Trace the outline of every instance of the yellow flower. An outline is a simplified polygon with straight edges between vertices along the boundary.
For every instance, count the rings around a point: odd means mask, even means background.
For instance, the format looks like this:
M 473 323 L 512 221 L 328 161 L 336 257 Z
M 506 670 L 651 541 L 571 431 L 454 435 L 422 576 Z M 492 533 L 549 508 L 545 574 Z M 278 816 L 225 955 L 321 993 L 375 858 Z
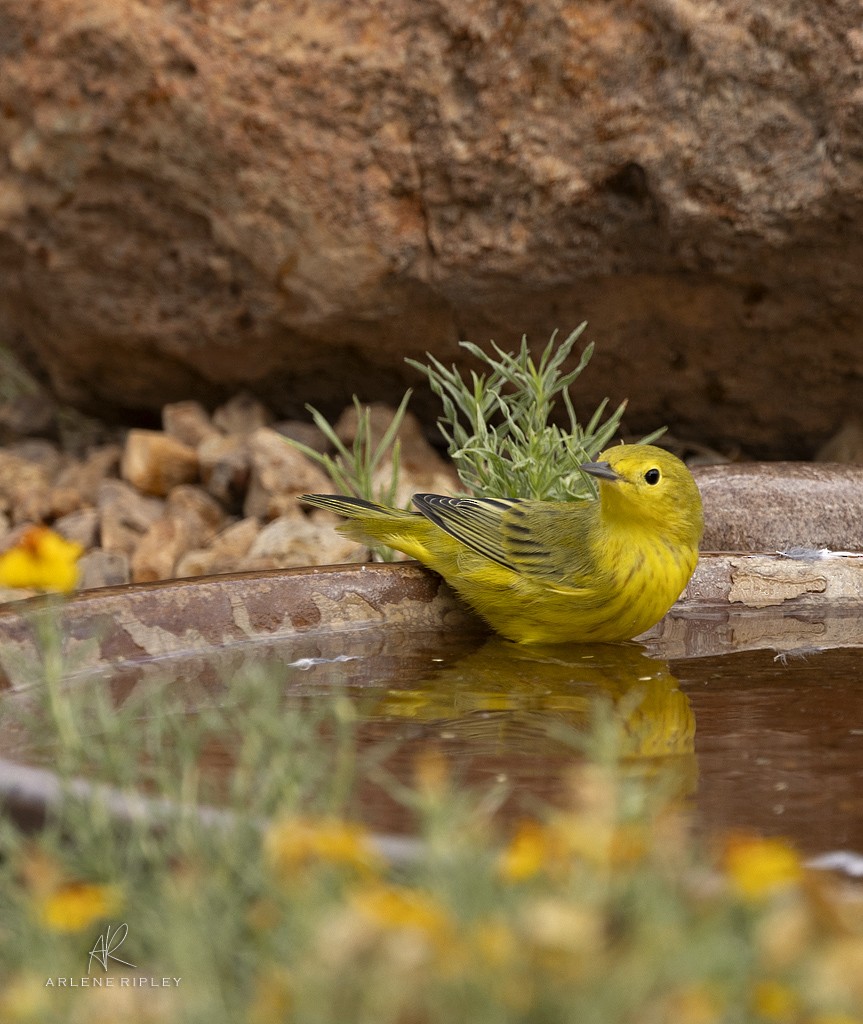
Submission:
M 430 896 L 416 889 L 380 883 L 360 889 L 353 893 L 351 901 L 354 907 L 371 922 L 386 930 L 411 930 L 421 934 L 440 950 L 446 949 L 451 942 L 453 927 L 449 913 Z
M 323 863 L 353 869 L 362 873 L 375 873 L 382 869 L 382 859 L 372 844 L 369 833 L 359 824 L 335 819 L 309 819 L 291 817 L 275 823 L 267 830 L 264 841 L 265 855 L 272 868 L 282 875 L 290 875 L 295 869 L 318 863 Z
M 38 915 L 42 923 L 49 929 L 56 932 L 77 932 L 86 928 L 94 922 L 115 915 L 123 904 L 122 893 L 118 886 L 77 882 L 71 882 L 59 886 L 43 896 L 38 905 Z
M 725 871 L 737 892 L 748 900 L 760 900 L 780 890 L 795 887 L 803 880 L 804 868 L 798 853 L 783 839 L 741 835 L 732 835 L 727 841 L 724 859 Z
M 292 979 L 287 970 L 269 967 L 256 980 L 254 993 L 247 1017 L 248 1024 L 269 1024 L 269 1022 L 289 1019 L 293 1001 L 293 992 Z
M 777 1024 L 796 1019 L 799 1008 L 799 1001 L 797 995 L 789 987 L 774 980 L 765 979 L 756 984 L 753 992 L 752 1001 L 755 1012 L 761 1017 Z
M 0 586 L 68 593 L 76 587 L 78 576 L 77 562 L 85 550 L 78 544 L 67 540 L 46 527 L 32 526 L 25 531 L 14 546 L 0 555 Z
M 531 819 L 526 819 L 520 823 L 512 839 L 501 855 L 498 864 L 499 873 L 504 880 L 514 882 L 523 881 L 534 876 L 554 864 L 559 864 L 565 856 L 566 851 L 560 837 L 554 829 Z
M 615 825 L 612 820 L 604 820 L 580 813 L 562 813 L 546 824 L 526 819 L 518 827 L 512 839 L 499 858 L 498 869 L 500 876 L 507 881 L 524 881 L 545 870 L 559 876 L 577 861 L 588 862 L 603 868 L 609 868 L 629 866 L 644 860 L 649 851 L 646 832 L 642 826 L 634 824 Z

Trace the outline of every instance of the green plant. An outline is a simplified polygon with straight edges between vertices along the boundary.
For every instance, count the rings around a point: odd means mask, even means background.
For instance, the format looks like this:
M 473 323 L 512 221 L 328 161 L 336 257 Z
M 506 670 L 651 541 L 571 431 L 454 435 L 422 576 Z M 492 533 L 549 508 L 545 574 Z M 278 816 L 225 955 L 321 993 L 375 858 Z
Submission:
M 606 416 L 608 399 L 603 400 L 584 427 L 578 420 L 569 389 L 588 364 L 595 348 L 593 342 L 584 349 L 576 366 L 566 374 L 561 369 L 587 324 L 583 323 L 558 345 L 556 330 L 536 362 L 532 356 L 525 335 L 517 353 L 507 353 L 492 341 L 493 354 L 467 341 L 459 344 L 489 369 L 485 374 L 472 371 L 468 382 L 454 366 L 448 368 L 429 353 L 427 365 L 408 359 L 409 364 L 427 376 L 431 389 L 441 400 L 444 409 L 438 423 L 462 483 L 472 492 L 490 497 L 527 497 L 543 500 L 568 500 L 595 494 L 595 484 L 578 468 L 583 462 L 592 460 L 609 443 L 618 429 L 626 404 L 625 400 Z M 567 429 L 550 422 L 558 400 L 562 400 L 568 419 Z M 642 440 L 645 444 L 660 436 L 660 429 Z
M 552 804 L 509 804 L 509 784 L 490 778 L 467 786 L 461 759 L 439 741 L 445 730 L 392 730 L 388 656 L 343 674 L 339 652 L 361 641 L 345 631 L 315 659 L 296 658 L 307 646 L 230 646 L 208 654 L 208 672 L 195 672 L 188 659 L 136 663 L 132 677 L 80 673 L 55 600 L 31 620 L 36 680 L 0 700 L 0 731 L 29 762 L 50 765 L 58 778 L 43 827 L 35 832 L 0 814 L 0 1020 L 22 1024 L 104 1020 L 270 1024 L 403 1024 L 589 1022 L 860 1024 L 860 955 L 863 909 L 848 888 L 808 869 L 790 842 L 741 832 L 717 836 L 706 849 L 681 799 L 692 781 L 668 750 L 632 757 L 633 727 L 673 735 L 679 726 L 675 700 L 656 699 L 663 680 L 676 692 L 666 665 L 624 684 L 619 674 L 606 696 L 591 696 L 572 720 L 530 702 L 559 752 L 550 759 L 564 773 Z M 472 678 L 472 699 L 460 709 L 451 696 L 439 725 L 468 724 L 482 707 L 501 713 L 500 695 L 550 662 L 541 652 L 531 668 L 523 656 L 502 678 L 499 649 L 471 650 L 450 665 L 455 682 Z M 436 696 L 447 687 L 435 646 L 418 647 L 408 683 Z M 374 835 L 362 822 L 395 802 L 413 838 Z M 529 815 L 506 823 L 506 806 Z M 501 689 L 482 691 L 491 671 Z
M 388 505 L 395 503 L 399 477 L 400 443 L 397 434 L 403 420 L 412 391 L 408 390 L 403 397 L 387 429 L 376 445 L 372 432 L 370 407 L 362 404 L 355 394 L 352 401 L 357 414 L 357 428 L 350 450 L 339 437 L 331 423 L 314 406 L 306 405 L 315 423 L 335 450 L 335 456 L 320 452 L 296 440 L 284 438 L 290 445 L 322 468 L 342 493 Z M 391 473 L 383 476 L 384 482 L 379 482 L 379 472 L 388 453 L 391 461 Z
M 493 341 L 491 354 L 471 342 L 460 342 L 462 347 L 488 368 L 486 373 L 471 372 L 467 381 L 454 366 L 448 368 L 428 352 L 426 364 L 407 358 L 407 363 L 427 376 L 430 388 L 440 399 L 444 410 L 438 423 L 461 481 L 468 491 L 490 497 L 527 497 L 542 500 L 572 500 L 596 495 L 596 483 L 579 469 L 582 463 L 593 459 L 617 434 L 627 401 L 607 413 L 608 399 L 604 399 L 584 426 L 578 419 L 569 389 L 588 365 L 596 346 L 587 344 L 574 368 L 565 374 L 562 369 L 587 324 L 583 323 L 558 344 L 556 330 L 536 361 L 524 336 L 516 353 L 508 353 Z M 372 436 L 369 407 L 352 397 L 359 421 L 353 445 L 349 450 L 323 415 L 311 405 L 307 407 L 318 427 L 335 450 L 335 455 L 323 454 L 297 441 L 287 439 L 292 446 L 322 467 L 342 493 L 390 505 L 394 503 L 399 474 L 399 444 L 397 435 L 411 394 L 408 390 L 378 444 Z M 568 422 L 565 428 L 551 421 L 559 400 L 565 409 Z M 650 444 L 665 431 L 663 427 L 640 440 Z M 393 467 L 389 476 L 382 472 L 388 453 Z
M 166 1021 L 170 1024 L 401 1022 L 504 1024 L 568 1020 L 622 1024 L 633 1022 L 859 1024 L 859 953 L 863 914 L 849 889 L 806 870 L 797 852 L 784 840 L 737 833 L 704 849 L 680 801 L 674 758 L 637 763 L 626 755 L 635 692 L 617 704 L 597 697 L 588 733 L 559 733 L 573 753 L 565 796 L 505 828 L 498 815 L 506 789 L 490 779 L 471 788 L 458 780 L 449 752 L 405 738 L 404 759 L 360 740 L 367 709 L 328 686 L 300 684 L 283 651 L 261 661 L 234 651 L 220 686 L 146 675 L 127 693 L 65 672 L 59 659 L 57 692 L 0 704 L 4 724 L 58 767 L 63 793 L 42 831 L 29 834 L 0 815 L 0 1021 L 48 1024 L 86 1020 Z M 416 843 L 375 837 L 360 821 L 375 804 L 377 787 L 403 807 Z M 98 783 L 124 791 L 143 813 L 117 820 Z M 103 934 L 128 929 L 103 967 L 89 958 Z M 78 727 L 66 737 L 57 711 Z M 98 785 L 89 791 L 73 784 L 82 776 Z

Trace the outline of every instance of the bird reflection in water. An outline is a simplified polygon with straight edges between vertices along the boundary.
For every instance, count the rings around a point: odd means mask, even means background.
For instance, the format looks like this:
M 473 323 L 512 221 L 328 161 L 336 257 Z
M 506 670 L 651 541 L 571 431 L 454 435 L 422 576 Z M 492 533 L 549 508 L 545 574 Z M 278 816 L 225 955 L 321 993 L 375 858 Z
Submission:
M 549 758 L 558 759 L 582 747 L 593 725 L 597 700 L 608 704 L 621 741 L 617 756 L 627 760 L 685 759 L 694 770 L 695 720 L 688 700 L 664 661 L 649 658 L 638 644 L 558 645 L 519 645 L 496 637 L 454 661 L 448 660 L 407 688 L 388 688 L 368 709 L 376 719 L 408 719 L 434 729 L 450 746 L 476 757 L 490 756 L 510 762 L 513 777 L 519 776 L 519 765 L 541 757 L 547 769 Z M 684 772 L 692 782 L 692 771 Z

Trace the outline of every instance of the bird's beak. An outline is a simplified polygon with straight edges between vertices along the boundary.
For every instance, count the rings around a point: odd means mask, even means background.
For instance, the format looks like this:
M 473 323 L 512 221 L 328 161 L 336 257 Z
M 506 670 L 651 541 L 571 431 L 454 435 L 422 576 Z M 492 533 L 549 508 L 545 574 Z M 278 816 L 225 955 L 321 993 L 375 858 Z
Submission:
M 580 469 L 584 472 L 603 480 L 618 482 L 623 479 L 611 466 L 607 461 L 599 461 L 595 462 L 588 462 L 581 464 Z

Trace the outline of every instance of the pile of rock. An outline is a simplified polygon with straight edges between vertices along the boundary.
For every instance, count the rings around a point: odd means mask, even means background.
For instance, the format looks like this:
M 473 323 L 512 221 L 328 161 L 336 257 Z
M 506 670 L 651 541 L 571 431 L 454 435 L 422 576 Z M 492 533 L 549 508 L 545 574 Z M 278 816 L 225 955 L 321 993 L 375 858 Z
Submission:
M 312 424 L 296 421 L 276 423 L 262 403 L 243 393 L 210 414 L 197 401 L 183 401 L 163 408 L 163 430 L 130 429 L 120 443 L 100 445 L 78 458 L 46 440 L 25 440 L 0 448 L 0 547 L 10 547 L 28 524 L 44 523 L 86 548 L 81 563 L 81 586 L 90 587 L 248 570 L 334 563 L 367 558 L 368 552 L 334 531 L 337 520 L 326 511 L 305 509 L 297 499 L 302 492 L 333 492 L 333 484 L 317 465 L 286 442 L 287 436 L 319 451 L 326 451 L 326 438 Z M 399 432 L 401 452 L 400 503 L 416 490 L 452 491 L 458 487 L 455 474 L 426 440 L 417 421 L 408 413 Z M 356 430 L 356 413 L 350 407 L 335 425 L 339 437 L 349 445 Z M 372 406 L 372 434 L 379 438 L 393 417 L 392 409 Z

